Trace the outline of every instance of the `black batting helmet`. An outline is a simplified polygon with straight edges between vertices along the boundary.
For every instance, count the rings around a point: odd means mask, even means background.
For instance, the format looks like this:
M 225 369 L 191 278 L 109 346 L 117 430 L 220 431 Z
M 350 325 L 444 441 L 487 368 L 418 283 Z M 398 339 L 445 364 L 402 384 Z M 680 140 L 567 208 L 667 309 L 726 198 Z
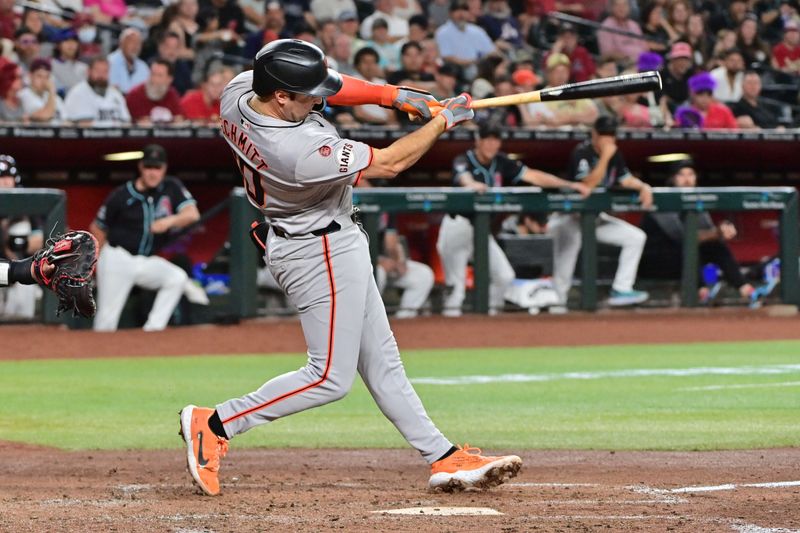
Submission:
M 261 97 L 280 89 L 291 92 L 321 97 L 331 96 L 339 91 L 342 85 L 342 79 L 337 72 L 328 68 L 323 51 L 311 43 L 294 39 L 280 39 L 267 44 L 256 55 L 253 66 L 253 91 Z
M 15 181 L 15 185 L 21 185 L 21 176 L 16 166 L 15 158 L 9 155 L 4 154 L 0 154 L 0 177 L 13 177 Z

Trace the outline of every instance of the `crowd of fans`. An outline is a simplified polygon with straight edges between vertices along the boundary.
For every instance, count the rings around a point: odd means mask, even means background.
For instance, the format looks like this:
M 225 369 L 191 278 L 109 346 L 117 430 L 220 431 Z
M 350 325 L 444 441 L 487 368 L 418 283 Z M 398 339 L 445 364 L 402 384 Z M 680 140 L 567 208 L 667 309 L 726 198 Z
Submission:
M 24 2 L 0 0 L 0 122 L 91 125 L 216 123 L 222 87 L 240 70 L 248 67 L 258 49 L 274 39 L 292 37 L 314 42 L 326 52 L 330 66 L 341 72 L 373 81 L 416 86 L 444 99 L 464 90 L 479 98 L 644 70 L 661 70 L 665 87 L 658 93 L 564 103 L 544 103 L 480 111 L 477 116 L 511 127 L 571 127 L 591 125 L 599 115 L 612 115 L 628 128 L 676 127 L 710 129 L 794 127 L 800 78 L 800 18 L 797 0 L 594 0 L 579 2 L 544 0 L 43 0 Z M 408 118 L 378 106 L 326 110 L 338 124 L 404 125 Z M 581 18 L 586 22 L 574 25 L 555 12 Z

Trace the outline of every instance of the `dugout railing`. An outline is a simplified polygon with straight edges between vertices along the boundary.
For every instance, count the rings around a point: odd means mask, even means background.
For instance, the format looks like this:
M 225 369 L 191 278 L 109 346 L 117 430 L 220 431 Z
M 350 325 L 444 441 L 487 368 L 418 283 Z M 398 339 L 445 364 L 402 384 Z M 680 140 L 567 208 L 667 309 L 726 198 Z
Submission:
M 66 194 L 62 190 L 43 188 L 34 188 L 30 189 L 0 189 L 0 218 L 19 216 L 38 218 L 42 220 L 41 228 L 45 240 L 52 234 L 63 233 L 66 222 Z M 50 324 L 62 322 L 56 315 L 57 303 L 57 298 L 52 292 L 45 290 L 42 301 L 43 321 Z
M 374 263 L 377 258 L 380 244 L 377 239 L 380 215 L 384 213 L 456 213 L 472 217 L 474 228 L 474 257 L 475 285 L 473 307 L 479 313 L 488 313 L 488 240 L 492 214 L 530 212 L 560 212 L 575 213 L 580 217 L 582 237 L 582 260 L 581 309 L 594 311 L 597 307 L 597 243 L 594 229 L 599 212 L 629 212 L 642 210 L 635 193 L 599 189 L 586 199 L 574 192 L 546 191 L 533 187 L 516 188 L 491 188 L 487 193 L 479 194 L 456 188 L 419 188 L 361 189 L 354 191 L 354 202 L 360 209 L 365 229 L 370 236 L 370 252 Z M 709 211 L 779 211 L 779 256 L 781 260 L 781 299 L 785 304 L 800 305 L 800 280 L 798 276 L 798 192 L 792 187 L 723 187 L 686 189 L 672 188 L 654 188 L 654 209 L 658 211 L 681 212 L 685 223 L 681 288 L 681 304 L 686 307 L 697 306 L 698 258 L 697 226 L 699 213 Z M 243 188 L 231 192 L 231 265 L 231 310 L 243 317 L 254 316 L 256 311 L 256 252 L 246 236 L 251 221 L 259 217 L 257 211 L 248 203 Z

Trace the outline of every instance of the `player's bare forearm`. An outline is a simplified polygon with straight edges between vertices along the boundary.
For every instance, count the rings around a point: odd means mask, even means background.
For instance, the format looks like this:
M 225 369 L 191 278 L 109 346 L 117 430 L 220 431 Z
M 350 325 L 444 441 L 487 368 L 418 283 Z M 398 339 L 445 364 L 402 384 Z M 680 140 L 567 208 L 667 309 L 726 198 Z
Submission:
M 585 185 L 591 189 L 595 188 L 601 183 L 604 176 L 606 175 L 610 158 L 603 158 L 602 155 L 597 164 L 587 176 L 582 180 Z
M 557 177 L 548 173 L 532 169 L 527 169 L 524 173 L 521 179 L 527 183 L 544 188 L 573 188 L 574 183 Z
M 410 167 L 420 159 L 433 145 L 446 128 L 446 120 L 444 116 L 438 115 L 422 127 L 396 141 L 386 148 L 373 150 L 373 160 L 371 164 L 365 171 L 363 177 L 368 178 L 392 178 Z
M 182 228 L 194 223 L 200 219 L 200 214 L 197 206 L 193 204 L 190 204 L 183 207 L 174 217 L 172 227 L 177 228 Z
M 99 227 L 95 222 L 92 222 L 89 227 L 89 232 L 97 239 L 98 245 L 98 249 L 102 248 L 106 241 L 106 232 Z

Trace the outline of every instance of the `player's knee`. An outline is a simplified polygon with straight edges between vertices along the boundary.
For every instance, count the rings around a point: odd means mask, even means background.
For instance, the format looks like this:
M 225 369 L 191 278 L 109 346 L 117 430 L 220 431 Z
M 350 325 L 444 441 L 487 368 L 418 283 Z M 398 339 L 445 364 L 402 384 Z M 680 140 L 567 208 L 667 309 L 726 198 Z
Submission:
M 164 285 L 172 287 L 177 287 L 182 286 L 188 280 L 188 276 L 184 270 L 177 267 L 170 270 L 170 273 L 165 277 L 164 281 Z
M 647 239 L 646 233 L 642 230 L 638 228 L 634 228 L 634 231 L 632 231 L 629 240 L 630 244 L 639 248 L 643 248 Z
M 419 278 L 419 283 L 420 287 L 424 288 L 429 291 L 434 286 L 435 277 L 432 269 L 426 265 L 423 265 L 426 267 L 424 269 L 420 269 Z

